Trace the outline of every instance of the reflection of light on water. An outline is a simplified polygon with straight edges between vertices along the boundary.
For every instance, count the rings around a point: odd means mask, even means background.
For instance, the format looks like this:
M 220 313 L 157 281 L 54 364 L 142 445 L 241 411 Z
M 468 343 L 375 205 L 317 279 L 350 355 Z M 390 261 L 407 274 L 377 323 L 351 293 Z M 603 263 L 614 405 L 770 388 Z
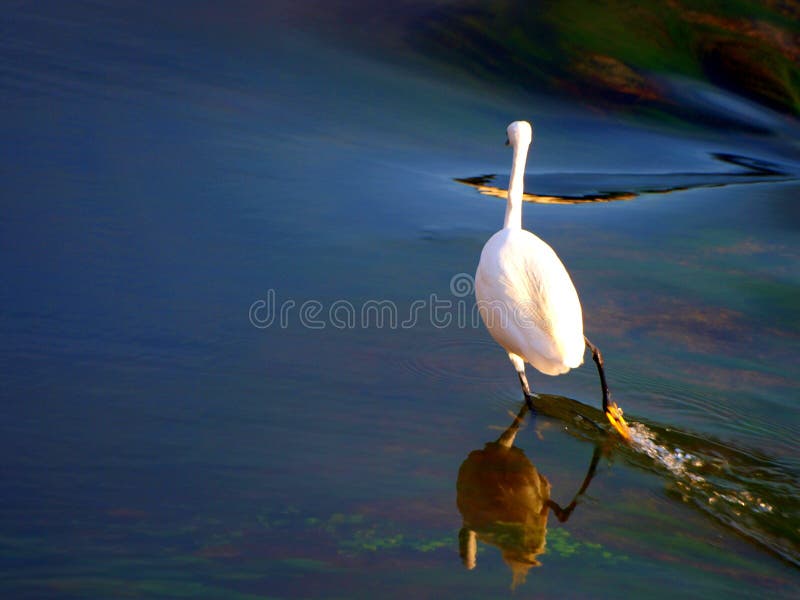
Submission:
M 666 493 L 691 505 L 796 566 L 800 565 L 800 474 L 778 461 L 751 449 L 738 448 L 728 443 L 652 423 L 644 424 L 630 419 L 631 442 L 615 444 L 619 452 L 629 463 L 656 473 L 667 481 Z M 609 438 L 608 428 L 589 427 L 604 417 L 597 409 L 564 397 L 541 394 L 535 401 L 537 412 L 569 424 L 565 430 L 580 438 L 598 441 Z
M 720 499 L 725 501 L 734 506 L 749 507 L 758 512 L 770 513 L 774 510 L 773 506 L 765 502 L 759 498 L 756 498 L 749 492 L 745 490 L 744 491 L 732 493 L 723 493 L 714 491 L 708 499 L 709 504 L 714 504 Z
M 749 514 L 770 514 L 774 512 L 774 506 L 746 489 L 730 489 L 731 481 L 726 484 L 717 484 L 692 470 L 706 467 L 711 471 L 720 471 L 725 467 L 722 462 L 713 460 L 705 461 L 698 457 L 679 448 L 670 448 L 657 442 L 655 433 L 641 423 L 628 423 L 632 436 L 630 444 L 635 451 L 644 453 L 659 465 L 665 468 L 676 477 L 676 486 L 681 492 L 683 500 L 687 502 L 693 501 L 699 504 L 706 503 L 706 508 L 713 511 L 720 517 L 727 513 L 741 519 Z
M 702 172 L 594 174 L 590 173 L 550 174 L 537 174 L 537 189 L 550 189 L 558 192 L 547 195 L 523 193 L 523 201 L 545 204 L 580 204 L 632 200 L 643 194 L 667 194 L 697 188 L 794 180 L 799 176 L 790 168 L 762 159 L 728 153 L 712 153 L 711 157 L 726 164 L 740 167 L 737 171 Z M 483 195 L 506 198 L 507 192 L 504 187 L 492 184 L 497 174 L 486 174 L 477 176 L 454 179 L 455 181 L 475 188 Z
M 640 423 L 629 423 L 631 434 L 631 444 L 635 449 L 644 453 L 678 477 L 683 477 L 695 483 L 706 481 L 700 476 L 687 470 L 687 466 L 693 466 L 698 468 L 703 466 L 703 461 L 691 454 L 686 453 L 679 448 L 671 450 L 665 446 L 658 444 L 655 440 L 655 434 L 644 425 Z

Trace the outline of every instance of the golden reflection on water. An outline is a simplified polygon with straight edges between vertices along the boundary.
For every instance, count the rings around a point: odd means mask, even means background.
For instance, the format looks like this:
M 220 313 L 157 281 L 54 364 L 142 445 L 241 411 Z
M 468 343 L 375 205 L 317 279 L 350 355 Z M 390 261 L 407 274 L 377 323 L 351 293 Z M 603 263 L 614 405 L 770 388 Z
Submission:
M 573 183 L 580 178 L 586 188 L 585 192 L 559 195 L 544 195 L 523 193 L 523 201 L 544 204 L 579 204 L 631 200 L 643 194 L 667 194 L 691 189 L 773 181 L 790 181 L 798 178 L 798 174 L 785 166 L 761 159 L 727 153 L 712 153 L 711 157 L 719 162 L 736 167 L 736 171 L 682 173 L 622 174 L 595 174 L 564 174 L 563 179 Z M 493 184 L 496 174 L 486 174 L 472 177 L 454 178 L 456 182 L 471 186 L 482 194 L 505 199 L 508 191 Z M 601 182 L 611 176 L 614 189 L 602 189 L 609 181 Z
M 592 202 L 609 202 L 636 198 L 638 194 L 630 192 L 610 192 L 584 195 L 580 196 L 556 196 L 540 195 L 523 192 L 523 201 L 544 204 L 578 204 Z M 455 181 L 473 187 L 481 194 L 505 199 L 507 195 L 507 190 L 488 184 L 495 178 L 494 174 L 475 177 L 463 178 L 456 178 Z
M 522 450 L 514 446 L 515 438 L 529 408 L 525 404 L 511 424 L 496 441 L 487 443 L 484 448 L 471 452 L 459 469 L 457 484 L 457 505 L 464 522 L 459 533 L 460 554 L 465 568 L 474 569 L 477 563 L 477 541 L 498 547 L 505 562 L 512 572 L 512 590 L 524 582 L 530 569 L 541 565 L 538 557 L 545 552 L 548 516 L 551 509 L 562 523 L 566 521 L 576 506 L 578 497 L 586 490 L 594 474 L 601 453 L 597 446 L 582 486 L 570 504 L 563 508 L 551 499 L 551 486 L 546 477 L 539 472 Z

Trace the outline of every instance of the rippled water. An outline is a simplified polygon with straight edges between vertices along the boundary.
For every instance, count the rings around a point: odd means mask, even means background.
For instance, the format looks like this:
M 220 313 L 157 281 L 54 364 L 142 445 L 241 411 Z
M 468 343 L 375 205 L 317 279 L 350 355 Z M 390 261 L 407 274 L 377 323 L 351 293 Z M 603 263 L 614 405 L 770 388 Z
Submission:
M 665 478 L 667 491 L 671 496 L 696 507 L 787 561 L 797 564 L 799 557 L 795 529 L 800 508 L 793 491 L 799 484 L 796 471 L 772 457 L 666 426 L 639 422 L 628 416 L 632 439 L 629 445 L 621 445 L 618 450 L 624 459 L 640 467 L 654 471 Z M 603 416 L 597 410 L 562 397 L 539 397 L 536 406 L 539 411 L 578 427 L 576 434 L 583 439 L 592 439 L 600 445 L 605 441 Z
M 0 481 L 0 588 L 7 597 L 492 597 L 508 593 L 515 576 L 499 544 L 535 528 L 542 549 L 514 595 L 589 597 L 612 595 L 794 597 L 800 551 L 797 378 L 800 347 L 796 123 L 699 82 L 675 87 L 687 107 L 702 101 L 706 113 L 736 110 L 737 119 L 758 118 L 761 133 L 659 124 L 468 79 L 399 40 L 383 12 L 350 45 L 340 16 L 310 4 L 242 2 L 225 6 L 179 2 L 164 10 L 143 2 L 9 3 L 4 10 L 0 48 L 3 208 L 0 218 L 0 373 L 2 474 Z M 552 245 L 568 267 L 582 298 L 588 336 L 602 348 L 612 393 L 636 429 L 634 444 L 623 445 L 601 419 L 599 386 L 591 364 L 556 379 L 528 373 L 541 398 L 514 438 L 516 465 L 547 479 L 550 499 L 562 509 L 577 499 L 566 522 L 550 516 L 545 528 L 500 527 L 477 539 L 475 568 L 463 568 L 459 535 L 465 524 L 457 502 L 458 473 L 468 457 L 498 440 L 519 409 L 520 395 L 513 369 L 485 331 L 460 317 L 471 310 L 471 296 L 451 286 L 455 276 L 473 273 L 482 244 L 502 223 L 503 202 L 483 187 L 503 188 L 511 157 L 503 146 L 505 124 L 521 116 L 535 121 L 536 137 L 526 181 L 528 192 L 565 202 L 525 203 L 524 224 Z M 369 301 L 391 301 L 399 319 L 335 327 L 332 309 L 345 300 L 359 318 Z M 269 325 L 252 317 L 271 297 L 284 311 Z M 363 38 L 385 30 L 386 36 L 367 53 Z M 401 9 L 404 24 L 420 7 L 411 1 Z M 587 202 L 618 192 L 628 201 Z M 436 316 L 429 310 L 434 301 L 451 302 Z

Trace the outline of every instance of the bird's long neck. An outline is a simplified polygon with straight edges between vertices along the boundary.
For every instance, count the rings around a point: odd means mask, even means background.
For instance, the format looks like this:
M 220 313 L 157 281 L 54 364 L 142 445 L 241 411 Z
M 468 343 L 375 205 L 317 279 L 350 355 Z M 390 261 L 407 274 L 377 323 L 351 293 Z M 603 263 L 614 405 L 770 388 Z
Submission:
M 522 202 L 524 183 L 524 177 L 528 148 L 528 144 L 514 144 L 513 160 L 507 197 L 507 206 L 505 215 L 504 228 L 509 229 L 522 229 Z

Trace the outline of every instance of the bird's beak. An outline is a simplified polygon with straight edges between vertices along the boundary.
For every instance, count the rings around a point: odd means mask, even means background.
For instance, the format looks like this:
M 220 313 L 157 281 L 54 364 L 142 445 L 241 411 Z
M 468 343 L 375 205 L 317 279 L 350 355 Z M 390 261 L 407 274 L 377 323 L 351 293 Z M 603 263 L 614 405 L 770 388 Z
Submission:
M 510 141 L 507 137 L 505 141 L 505 146 L 509 146 L 510 145 Z

